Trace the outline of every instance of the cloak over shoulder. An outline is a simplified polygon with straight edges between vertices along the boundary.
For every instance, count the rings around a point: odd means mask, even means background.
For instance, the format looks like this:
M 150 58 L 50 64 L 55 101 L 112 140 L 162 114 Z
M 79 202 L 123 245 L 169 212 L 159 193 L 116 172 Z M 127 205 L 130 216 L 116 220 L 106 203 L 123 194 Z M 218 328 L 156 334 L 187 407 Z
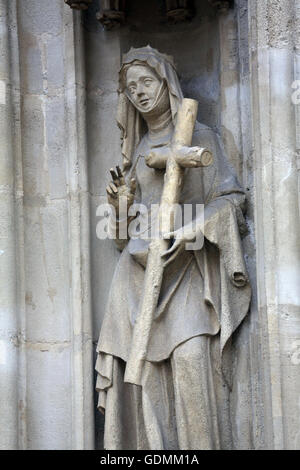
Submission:
M 222 151 L 218 138 L 212 130 L 198 124 L 193 136 L 193 145 L 200 145 L 211 150 L 214 156 L 214 165 L 208 168 L 190 169 L 185 171 L 181 203 L 205 204 L 205 226 L 196 225 L 197 229 L 204 233 L 205 241 L 201 250 L 183 252 L 165 271 L 161 294 L 152 328 L 148 349 L 147 360 L 157 362 L 167 359 L 179 344 L 195 336 L 202 334 L 216 335 L 220 332 L 221 354 L 226 350 L 226 346 L 233 333 L 247 314 L 251 296 L 251 291 L 243 256 L 240 234 L 244 229 L 243 209 L 245 200 L 244 194 Z M 123 251 L 112 282 L 110 294 L 98 344 L 97 352 L 119 357 L 126 361 L 129 355 L 134 323 L 139 310 L 139 304 L 142 293 L 148 244 L 145 240 L 130 240 Z M 160 198 L 159 189 L 163 183 L 163 172 L 156 172 L 146 166 L 142 159 L 135 170 L 139 186 L 140 203 L 146 197 L 144 188 L 147 181 L 147 201 L 152 190 L 154 202 L 156 197 Z M 230 379 L 230 370 L 225 370 L 226 361 L 224 361 L 224 372 L 229 383 Z M 137 150 L 137 156 L 142 151 L 143 140 Z

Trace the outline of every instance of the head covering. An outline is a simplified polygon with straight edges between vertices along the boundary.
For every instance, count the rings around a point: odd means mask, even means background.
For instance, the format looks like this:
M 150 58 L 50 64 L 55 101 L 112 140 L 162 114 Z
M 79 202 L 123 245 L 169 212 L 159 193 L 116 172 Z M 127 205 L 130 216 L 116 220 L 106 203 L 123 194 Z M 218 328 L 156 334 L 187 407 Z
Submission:
M 122 66 L 119 73 L 119 99 L 117 117 L 117 122 L 122 134 L 122 145 L 123 169 L 128 170 L 132 163 L 133 154 L 146 131 L 145 124 L 141 115 L 127 96 L 126 89 L 126 74 L 130 64 L 137 63 L 148 66 L 153 69 L 160 78 L 167 84 L 173 122 L 175 122 L 178 108 L 183 96 L 172 57 L 159 52 L 148 45 L 147 47 L 137 48 L 131 48 L 130 51 L 123 56 Z

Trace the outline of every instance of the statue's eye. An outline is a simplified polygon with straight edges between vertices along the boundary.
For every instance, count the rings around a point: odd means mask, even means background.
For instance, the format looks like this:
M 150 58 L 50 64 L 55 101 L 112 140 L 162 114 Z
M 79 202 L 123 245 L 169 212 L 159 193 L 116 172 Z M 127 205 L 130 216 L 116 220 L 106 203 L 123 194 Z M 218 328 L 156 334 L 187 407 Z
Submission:
M 136 87 L 134 86 L 130 86 L 129 88 L 129 92 L 132 94 L 134 94 L 135 90 L 136 92 Z
M 145 86 L 149 87 L 152 83 L 152 79 L 148 78 L 144 80 L 144 82 Z

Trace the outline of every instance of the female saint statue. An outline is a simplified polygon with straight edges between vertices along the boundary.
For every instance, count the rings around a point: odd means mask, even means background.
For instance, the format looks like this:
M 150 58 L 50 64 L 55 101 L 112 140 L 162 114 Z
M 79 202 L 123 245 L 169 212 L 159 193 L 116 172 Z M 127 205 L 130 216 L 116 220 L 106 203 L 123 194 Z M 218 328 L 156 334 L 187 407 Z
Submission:
M 117 246 L 122 252 L 112 282 L 97 349 L 97 390 L 99 394 L 98 408 L 105 413 L 105 428 L 104 445 L 106 449 L 181 449 L 232 449 L 229 394 L 232 376 L 231 337 L 249 311 L 251 291 L 243 256 L 240 236 L 245 229 L 243 214 L 245 207 L 245 195 L 223 151 L 217 135 L 208 127 L 196 122 L 192 146 L 206 148 L 213 154 L 214 163 L 206 168 L 185 168 L 180 204 L 204 204 L 204 223 L 195 222 L 186 230 L 178 229 L 168 234 L 171 248 L 164 254 L 166 261 L 159 298 L 152 325 L 146 359 L 142 373 L 141 383 L 128 383 L 125 379 L 126 364 L 130 353 L 134 327 L 143 293 L 143 284 L 150 240 L 144 237 L 116 239 Z M 169 149 L 176 123 L 177 113 L 183 97 L 172 58 L 148 46 L 131 50 L 124 57 L 119 79 L 119 103 L 117 120 L 122 133 L 123 168 L 111 171 L 113 179 L 107 188 L 108 201 L 116 210 L 117 218 L 110 223 L 116 226 L 118 234 L 121 225 L 128 226 L 133 217 L 121 217 L 119 211 L 119 196 L 126 197 L 129 209 L 134 202 L 142 203 L 150 212 L 153 205 L 159 204 L 163 188 L 166 161 L 156 149 Z M 201 249 L 185 250 L 186 242 L 196 239 L 198 230 L 205 236 Z

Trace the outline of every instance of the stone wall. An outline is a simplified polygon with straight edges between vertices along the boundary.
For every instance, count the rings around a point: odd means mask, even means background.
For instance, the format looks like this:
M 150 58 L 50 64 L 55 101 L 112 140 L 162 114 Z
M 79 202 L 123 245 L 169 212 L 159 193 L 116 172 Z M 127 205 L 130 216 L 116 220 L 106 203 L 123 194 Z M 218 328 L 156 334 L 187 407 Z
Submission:
M 57 449 L 92 448 L 94 440 L 92 391 L 93 379 L 89 266 L 89 211 L 87 189 L 84 63 L 82 47 L 82 30 L 80 17 L 75 15 L 59 0 L 47 2 L 5 0 L 0 2 L 1 36 L 1 82 L 5 88 L 4 99 L 1 104 L 1 270 L 2 282 L 0 331 L 1 337 L 1 429 L 0 448 Z

